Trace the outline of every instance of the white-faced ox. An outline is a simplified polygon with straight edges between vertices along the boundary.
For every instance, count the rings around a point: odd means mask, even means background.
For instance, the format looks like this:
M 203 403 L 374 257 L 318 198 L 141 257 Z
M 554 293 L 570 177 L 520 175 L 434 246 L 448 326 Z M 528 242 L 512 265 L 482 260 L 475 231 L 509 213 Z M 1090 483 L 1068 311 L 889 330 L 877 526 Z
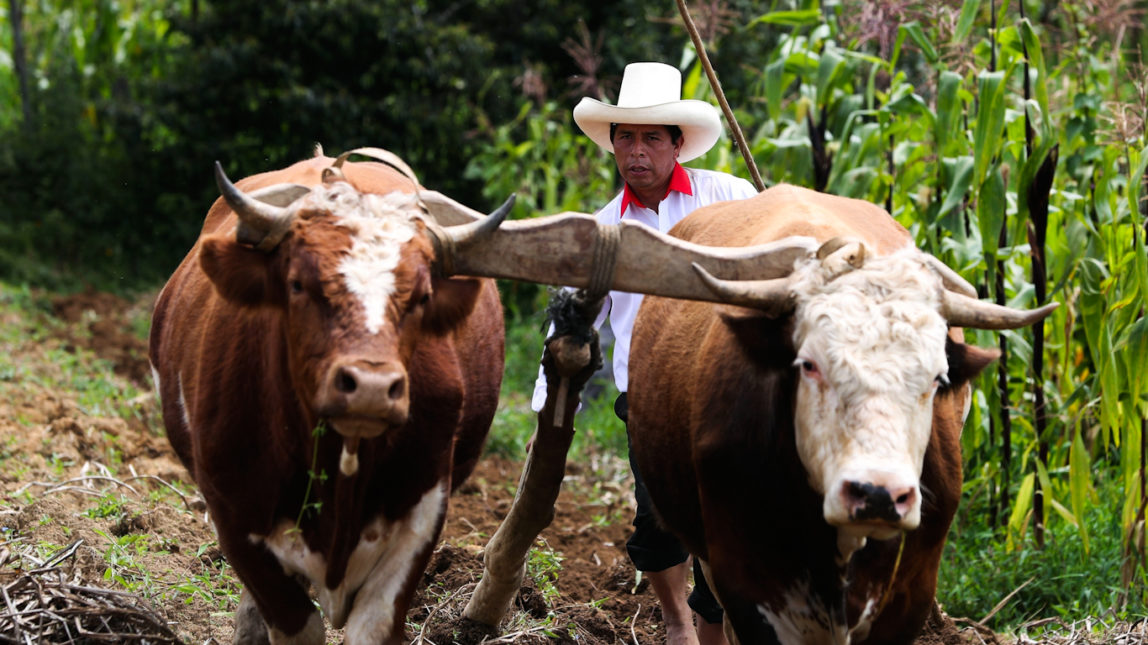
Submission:
M 995 358 L 998 352 L 965 345 L 960 327 L 1011 329 L 1040 321 L 1055 305 L 1032 311 L 1018 311 L 977 301 L 967 284 L 933 258 L 913 248 L 910 236 L 883 210 L 871 204 L 780 185 L 746 201 L 720 203 L 693 213 L 670 232 L 674 236 L 699 245 L 735 247 L 813 238 L 813 250 L 779 274 L 763 280 L 723 280 L 700 272 L 724 305 L 648 296 L 638 315 L 631 346 L 629 428 L 637 461 L 661 519 L 703 563 L 712 587 L 726 611 L 728 636 L 744 644 L 909 643 L 916 637 L 932 607 L 943 543 L 958 502 L 962 481 L 959 436 L 969 402 L 969 380 Z
M 307 591 L 313 585 L 324 614 L 350 643 L 400 643 L 407 607 L 442 526 L 449 493 L 472 472 L 496 407 L 503 365 L 503 318 L 495 284 L 490 279 L 443 279 L 436 270 L 436 244 L 459 250 L 483 234 L 483 222 L 443 228 L 424 212 L 412 179 L 380 163 L 348 163 L 318 156 L 285 169 L 250 177 L 235 186 L 216 168 L 223 197 L 210 208 L 200 237 L 157 298 L 149 352 L 169 440 L 203 493 L 223 551 L 245 588 L 236 620 L 236 643 L 323 644 L 325 627 Z M 437 208 L 468 210 L 435 194 Z

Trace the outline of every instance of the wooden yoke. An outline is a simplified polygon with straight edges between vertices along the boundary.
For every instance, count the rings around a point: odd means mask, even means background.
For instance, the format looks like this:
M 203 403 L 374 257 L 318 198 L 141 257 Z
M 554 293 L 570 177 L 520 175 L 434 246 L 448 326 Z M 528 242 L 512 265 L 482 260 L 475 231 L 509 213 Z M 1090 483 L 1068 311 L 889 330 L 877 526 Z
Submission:
M 555 503 L 564 476 L 567 453 L 574 435 L 573 420 L 583 387 L 603 363 L 598 336 L 592 325 L 602 305 L 602 297 L 588 297 L 584 292 L 559 291 L 552 298 L 547 310 L 555 328 L 554 334 L 546 340 L 542 365 L 547 384 L 547 397 L 543 408 L 538 414 L 536 431 L 510 511 L 488 543 L 484 553 L 484 573 L 464 612 L 466 618 L 497 628 L 523 582 L 527 554 L 535 539 L 553 520 Z

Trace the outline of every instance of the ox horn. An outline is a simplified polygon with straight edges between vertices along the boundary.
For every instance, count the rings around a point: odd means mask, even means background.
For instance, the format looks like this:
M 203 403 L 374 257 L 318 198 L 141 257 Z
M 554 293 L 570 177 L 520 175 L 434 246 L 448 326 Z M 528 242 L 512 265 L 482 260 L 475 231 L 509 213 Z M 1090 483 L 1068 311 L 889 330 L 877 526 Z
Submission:
M 967 281 L 955 271 L 947 265 L 932 255 L 924 254 L 926 265 L 928 266 L 940 276 L 945 289 L 974 298 L 978 297 L 976 289 Z
M 941 314 L 952 326 L 992 330 L 1016 329 L 1034 324 L 1044 319 L 1058 307 L 1059 303 L 1050 303 L 1036 309 L 1026 310 L 1015 309 L 983 301 L 947 289 L 942 291 Z
M 792 312 L 796 305 L 796 298 L 791 288 L 792 280 L 790 276 L 761 280 L 723 280 L 715 277 L 695 261 L 691 266 L 709 289 L 724 303 L 742 306 L 760 310 L 772 317 L 779 317 Z
M 270 251 L 280 242 L 290 228 L 292 217 L 290 211 L 286 208 L 266 203 L 247 194 L 236 187 L 225 174 L 220 163 L 215 161 L 215 175 L 218 187 L 225 201 L 237 215 L 240 221 L 237 231 L 237 241 L 255 245 L 259 250 Z
M 463 206 L 441 194 L 435 193 L 431 200 L 433 208 L 424 203 L 435 222 L 428 223 L 427 230 L 431 237 L 434 245 L 438 271 L 441 275 L 449 276 L 459 272 L 456 266 L 457 262 L 467 249 L 480 241 L 491 238 L 508 215 L 516 200 L 516 195 L 512 194 L 505 202 L 488 216 L 451 226 L 440 226 L 439 221 L 465 221 L 472 218 L 475 211 Z M 484 272 L 474 272 L 473 275 L 491 275 Z M 443 213 L 435 211 L 447 211 Z

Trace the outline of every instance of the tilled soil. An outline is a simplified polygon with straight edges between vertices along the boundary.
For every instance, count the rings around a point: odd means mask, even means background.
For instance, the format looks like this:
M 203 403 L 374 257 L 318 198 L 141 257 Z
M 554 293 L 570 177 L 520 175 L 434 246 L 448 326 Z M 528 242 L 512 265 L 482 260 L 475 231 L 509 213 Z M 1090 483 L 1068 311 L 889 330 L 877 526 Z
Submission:
M 230 643 L 232 614 L 238 601 L 238 583 L 219 550 L 201 498 L 164 438 L 158 436 L 158 406 L 151 390 L 145 343 L 130 327 L 131 313 L 151 307 L 146 299 L 133 303 L 105 294 L 83 294 L 54 300 L 40 320 L 28 320 L 0 308 L 0 324 L 6 328 L 0 350 L 15 367 L 0 375 L 0 587 L 15 590 L 38 584 L 41 598 L 49 586 L 64 601 L 88 588 L 126 590 L 139 599 L 172 634 L 134 642 Z M 495 457 L 485 457 L 470 480 L 453 496 L 445 529 L 408 617 L 408 639 L 426 643 L 480 642 L 626 644 L 663 644 L 660 613 L 648 584 L 637 576 L 625 553 L 632 499 L 627 465 L 616 457 L 601 455 L 569 466 L 552 525 L 541 534 L 530 562 L 530 574 L 496 635 L 460 617 L 482 571 L 482 548 L 510 507 L 522 463 Z M 116 377 L 138 390 L 117 415 L 101 409 L 60 383 L 70 378 L 60 356 L 110 361 Z M 922 645 L 998 642 L 998 637 L 936 612 L 918 643 Z M 35 636 L 35 629 L 15 600 L 0 601 L 0 636 Z M 104 623 L 126 624 L 127 611 L 108 606 Z M 331 630 L 327 642 L 341 642 L 341 634 Z M 59 642 L 62 637 L 43 635 L 39 642 Z

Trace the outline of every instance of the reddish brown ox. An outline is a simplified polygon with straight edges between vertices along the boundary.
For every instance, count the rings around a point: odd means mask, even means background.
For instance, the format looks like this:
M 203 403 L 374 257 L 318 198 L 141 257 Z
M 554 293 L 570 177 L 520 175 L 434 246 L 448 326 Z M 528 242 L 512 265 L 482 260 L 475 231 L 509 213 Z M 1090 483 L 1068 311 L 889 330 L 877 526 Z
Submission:
M 441 528 L 449 492 L 471 473 L 496 408 L 503 363 L 503 320 L 497 290 L 491 280 L 439 278 L 426 218 L 411 195 L 413 180 L 379 163 L 350 163 L 333 170 L 334 159 L 318 156 L 285 169 L 251 177 L 234 186 L 216 169 L 223 197 L 210 208 L 199 239 L 157 298 L 149 350 L 169 440 L 204 494 L 222 548 L 245 588 L 236 621 L 235 643 L 323 644 L 325 627 L 307 592 L 313 584 L 324 613 L 335 627 L 345 627 L 347 643 L 400 643 L 409 601 Z M 456 239 L 474 235 L 473 225 L 445 230 Z
M 881 208 L 862 202 L 781 185 L 748 200 L 718 204 L 695 212 L 671 231 L 671 235 L 702 245 L 743 247 L 806 235 L 824 243 L 817 254 L 797 261 L 788 276 L 749 283 L 706 279 L 730 306 L 646 297 L 632 338 L 629 426 L 635 455 L 661 519 L 705 565 L 712 586 L 726 610 L 728 636 L 744 644 L 909 643 L 920 630 L 932 606 L 944 540 L 959 500 L 962 480 L 959 438 L 970 395 L 969 380 L 995 358 L 998 352 L 965 345 L 959 326 L 1015 328 L 1042 320 L 1055 304 L 1029 313 L 998 307 L 946 290 L 941 284 L 960 285 L 929 257 L 913 248 L 910 236 Z

